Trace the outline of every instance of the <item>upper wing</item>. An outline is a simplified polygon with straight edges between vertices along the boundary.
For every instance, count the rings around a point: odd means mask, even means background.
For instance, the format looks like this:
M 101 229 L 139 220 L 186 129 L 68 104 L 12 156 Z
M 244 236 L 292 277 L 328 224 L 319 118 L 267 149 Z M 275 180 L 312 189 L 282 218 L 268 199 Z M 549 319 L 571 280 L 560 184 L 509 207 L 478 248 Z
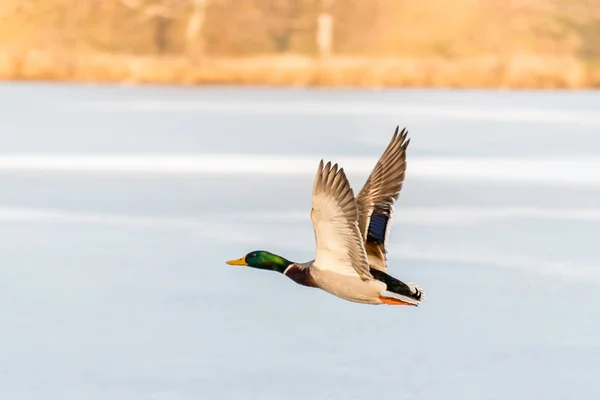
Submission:
M 397 126 L 392 139 L 373 170 L 364 186 L 359 193 L 357 199 L 359 214 L 359 226 L 371 267 L 385 272 L 387 268 L 386 255 L 386 247 L 394 211 L 394 202 L 398 199 L 404 180 L 406 168 L 406 150 L 410 141 L 407 137 L 407 132 L 404 128 L 399 134 Z
M 330 270 L 340 274 L 355 276 L 359 276 L 364 280 L 373 278 L 369 270 L 367 258 L 362 239 L 358 226 L 358 212 L 355 197 L 343 169 L 338 169 L 337 163 L 332 167 L 329 161 L 323 169 L 323 160 L 321 160 L 313 188 L 311 217 L 315 234 L 316 248 L 315 267 Z

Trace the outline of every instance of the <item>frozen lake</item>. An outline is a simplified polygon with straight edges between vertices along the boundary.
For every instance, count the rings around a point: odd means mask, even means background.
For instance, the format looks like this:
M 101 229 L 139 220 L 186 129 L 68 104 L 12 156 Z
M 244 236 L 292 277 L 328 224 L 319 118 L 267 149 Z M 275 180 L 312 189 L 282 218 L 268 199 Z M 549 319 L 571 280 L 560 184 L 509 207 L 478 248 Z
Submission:
M 389 91 L 83 86 L 3 83 L 0 90 L 0 395 L 4 399 L 270 399 L 422 399 L 590 399 L 600 397 L 600 111 L 600 92 Z M 314 237 L 309 215 L 312 183 L 320 158 L 342 163 L 357 193 L 397 126 L 409 128 L 408 171 L 390 238 L 390 273 L 401 280 L 418 282 L 428 294 L 421 308 L 370 306 L 345 302 L 324 292 L 300 286 L 276 273 L 227 266 L 224 262 L 255 249 L 270 250 L 298 262 L 314 258 Z

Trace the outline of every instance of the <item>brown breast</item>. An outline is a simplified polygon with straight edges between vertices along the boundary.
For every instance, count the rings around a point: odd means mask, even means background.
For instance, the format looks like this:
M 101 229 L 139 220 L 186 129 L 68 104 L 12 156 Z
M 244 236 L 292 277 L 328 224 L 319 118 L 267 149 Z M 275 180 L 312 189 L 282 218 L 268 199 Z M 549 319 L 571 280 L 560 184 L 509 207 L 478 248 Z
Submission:
M 287 269 L 284 274 L 295 282 L 301 285 L 311 287 L 317 287 L 315 282 L 310 273 L 310 265 L 305 265 L 291 264 Z

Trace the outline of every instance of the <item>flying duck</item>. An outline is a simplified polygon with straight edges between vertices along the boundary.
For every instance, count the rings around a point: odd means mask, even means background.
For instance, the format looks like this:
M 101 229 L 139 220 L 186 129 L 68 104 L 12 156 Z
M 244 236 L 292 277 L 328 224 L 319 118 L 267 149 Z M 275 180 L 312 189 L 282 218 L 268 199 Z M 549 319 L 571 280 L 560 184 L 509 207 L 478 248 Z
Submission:
M 312 208 L 310 213 L 316 241 L 316 259 L 304 263 L 294 262 L 265 250 L 253 250 L 240 259 L 227 261 L 228 265 L 243 266 L 279 272 L 301 285 L 321 289 L 342 299 L 356 303 L 418 306 L 424 298 L 425 292 L 415 283 L 403 282 L 389 275 L 387 269 L 387 245 L 394 212 L 394 203 L 398 198 L 404 181 L 406 168 L 406 150 L 410 142 L 405 128 L 399 133 L 397 127 L 388 146 L 378 161 L 356 198 L 343 169 L 320 160 L 312 191 Z

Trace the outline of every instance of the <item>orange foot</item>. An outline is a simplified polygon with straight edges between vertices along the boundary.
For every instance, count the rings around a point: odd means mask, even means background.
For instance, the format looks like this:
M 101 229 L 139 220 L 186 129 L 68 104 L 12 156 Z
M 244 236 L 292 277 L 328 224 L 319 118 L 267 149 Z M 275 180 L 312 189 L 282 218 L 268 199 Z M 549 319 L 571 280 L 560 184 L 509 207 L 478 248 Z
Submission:
M 413 304 L 396 299 L 392 298 L 382 297 L 384 296 L 379 296 L 379 299 L 384 303 L 388 305 L 399 305 L 416 306 L 416 304 Z

